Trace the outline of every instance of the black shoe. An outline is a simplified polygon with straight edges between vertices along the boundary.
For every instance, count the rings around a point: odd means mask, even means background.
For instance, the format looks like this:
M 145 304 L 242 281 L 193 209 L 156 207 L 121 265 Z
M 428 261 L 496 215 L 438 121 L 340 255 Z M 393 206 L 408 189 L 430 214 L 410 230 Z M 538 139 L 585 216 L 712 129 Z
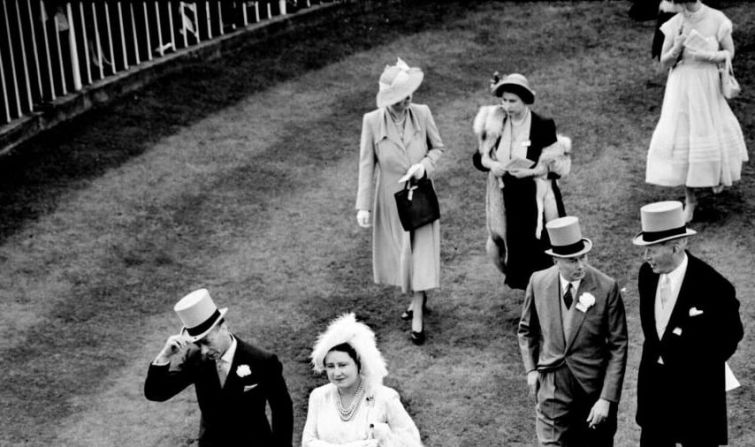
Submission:
M 416 345 L 422 345 L 425 341 L 425 335 L 424 328 L 423 330 L 419 332 L 411 331 L 410 336 L 412 343 Z

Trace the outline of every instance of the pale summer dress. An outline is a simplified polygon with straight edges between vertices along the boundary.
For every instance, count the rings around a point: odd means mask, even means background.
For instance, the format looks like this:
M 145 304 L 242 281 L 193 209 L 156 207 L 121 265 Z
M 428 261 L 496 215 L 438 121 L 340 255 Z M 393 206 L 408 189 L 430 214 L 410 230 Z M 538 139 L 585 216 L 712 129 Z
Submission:
M 692 60 L 683 52 L 682 60 L 669 72 L 660 119 L 652 137 L 647 157 L 646 182 L 663 186 L 712 187 L 720 185 L 729 186 L 740 179 L 742 163 L 749 159 L 740 125 L 729 106 L 721 91 L 718 67 L 715 63 Z M 703 36 L 707 51 L 718 51 L 722 40 L 731 35 L 733 23 L 721 12 L 703 5 L 701 9 L 693 13 L 678 13 L 660 27 L 666 39 L 672 39 L 682 31 L 685 35 L 694 29 Z

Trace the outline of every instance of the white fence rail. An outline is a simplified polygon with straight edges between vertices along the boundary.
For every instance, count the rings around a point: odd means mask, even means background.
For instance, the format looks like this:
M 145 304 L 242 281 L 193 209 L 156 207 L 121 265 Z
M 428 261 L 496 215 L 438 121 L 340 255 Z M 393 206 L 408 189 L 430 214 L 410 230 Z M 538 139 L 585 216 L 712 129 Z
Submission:
M 0 0 L 0 85 L 2 92 L 0 99 L 0 125 L 5 125 L 45 108 L 57 98 L 79 91 L 91 84 L 170 54 L 279 15 L 284 15 L 320 2 L 307 0 L 185 0 Z

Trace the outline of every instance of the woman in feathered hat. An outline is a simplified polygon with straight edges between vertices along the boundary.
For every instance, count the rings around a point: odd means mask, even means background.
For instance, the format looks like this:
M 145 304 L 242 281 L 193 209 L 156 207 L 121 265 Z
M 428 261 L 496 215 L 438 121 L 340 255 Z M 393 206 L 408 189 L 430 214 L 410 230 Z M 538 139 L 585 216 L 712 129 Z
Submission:
M 412 96 L 423 80 L 423 72 L 418 68 L 409 66 L 399 58 L 396 65 L 386 67 L 380 78 L 377 99 L 377 109 L 364 115 L 360 147 L 358 190 L 356 204 L 358 225 L 365 228 L 373 226 L 373 270 L 375 283 L 398 286 L 412 297 L 409 307 L 402 315 L 402 319 L 412 319 L 411 340 L 416 344 L 422 344 L 425 338 L 423 315 L 428 291 L 440 287 L 440 232 L 439 219 L 411 231 L 404 231 L 400 222 L 394 194 L 403 188 L 405 180 L 432 177 L 444 147 L 429 107 L 412 103 Z
M 473 158 L 474 166 L 488 174 L 486 201 L 487 226 L 489 235 L 486 246 L 489 255 L 498 269 L 506 275 L 505 282 L 512 289 L 525 289 L 533 272 L 550 267 L 553 261 L 543 251 L 549 247 L 547 231 L 543 231 L 545 222 L 566 215 L 556 179 L 566 175 L 570 169 L 571 140 L 557 134 L 554 120 L 539 115 L 529 109 L 535 100 L 535 92 L 531 89 L 526 77 L 515 72 L 500 79 L 496 73 L 491 84 L 491 93 L 501 99 L 501 105 L 482 106 L 474 121 L 473 129 L 478 138 L 479 147 Z
M 330 383 L 314 389 L 310 395 L 307 417 L 302 437 L 302 447 L 323 447 L 347 445 L 351 447 L 421 447 L 420 435 L 414 423 L 403 407 L 396 391 L 382 384 L 387 371 L 384 359 L 377 348 L 373 331 L 363 323 L 356 321 L 355 315 L 351 313 L 342 316 L 331 322 L 326 331 L 319 336 L 311 355 L 314 370 L 319 373 L 325 372 Z

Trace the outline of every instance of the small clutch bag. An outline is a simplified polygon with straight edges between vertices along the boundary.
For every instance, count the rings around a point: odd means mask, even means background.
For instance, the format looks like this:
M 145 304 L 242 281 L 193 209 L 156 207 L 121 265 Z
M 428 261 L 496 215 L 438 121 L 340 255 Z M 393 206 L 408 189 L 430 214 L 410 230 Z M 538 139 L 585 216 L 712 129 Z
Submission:
M 728 99 L 736 98 L 741 93 L 741 88 L 734 76 L 731 58 L 727 56 L 725 62 L 720 69 L 721 88 L 724 97 Z

